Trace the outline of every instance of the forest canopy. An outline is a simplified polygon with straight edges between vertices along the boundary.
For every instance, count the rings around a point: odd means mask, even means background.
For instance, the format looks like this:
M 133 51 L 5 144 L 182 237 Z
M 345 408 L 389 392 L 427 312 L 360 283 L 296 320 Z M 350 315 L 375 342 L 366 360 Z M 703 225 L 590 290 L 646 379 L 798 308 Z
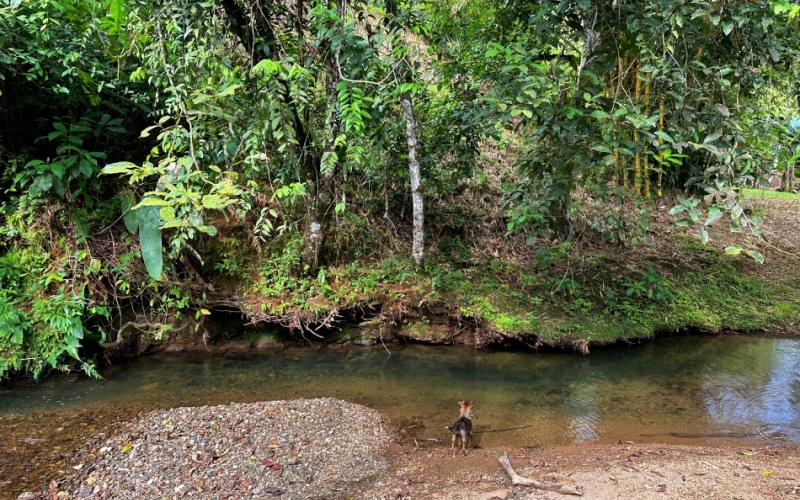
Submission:
M 493 1 L 275 1 L 6 0 L 0 3 L 0 344 L 0 374 L 81 367 L 94 374 L 93 351 L 119 343 L 124 332 L 145 331 L 155 337 L 189 327 L 202 334 L 202 320 L 216 304 L 236 302 L 239 282 L 260 282 L 264 317 L 281 322 L 300 309 L 311 313 L 303 321 L 322 323 L 331 307 L 356 307 L 361 298 L 336 296 L 327 273 L 337 265 L 356 273 L 361 263 L 399 254 L 412 257 L 408 273 L 424 273 L 429 238 L 441 238 L 428 222 L 465 208 L 454 199 L 466 183 L 491 177 L 481 166 L 487 150 L 507 156 L 512 171 L 496 183 L 501 192 L 486 199 L 498 208 L 500 232 L 520 236 L 530 245 L 578 239 L 576 195 L 651 203 L 679 193 L 671 213 L 707 242 L 709 225 L 719 221 L 757 234 L 760 222 L 742 207 L 738 189 L 781 177 L 790 190 L 800 155 L 800 3 L 796 1 L 595 0 Z M 634 244 L 636 228 L 599 222 L 588 226 L 610 244 Z M 333 306 L 316 310 L 309 296 L 327 297 Z

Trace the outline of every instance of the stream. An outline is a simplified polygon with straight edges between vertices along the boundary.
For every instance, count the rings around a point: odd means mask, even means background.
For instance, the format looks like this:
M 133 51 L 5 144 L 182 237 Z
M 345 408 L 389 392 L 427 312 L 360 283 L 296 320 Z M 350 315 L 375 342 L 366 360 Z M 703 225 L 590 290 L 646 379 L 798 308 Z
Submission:
M 4 430 L 0 439 L 0 482 L 13 480 L 21 485 L 37 484 L 66 466 L 68 457 L 80 448 L 86 437 L 109 430 L 114 423 L 134 418 L 138 413 L 158 408 L 331 396 L 370 406 L 387 414 L 395 428 L 410 428 L 417 439 L 443 440 L 442 446 L 449 446 L 449 432 L 443 428 L 458 419 L 458 400 L 474 400 L 475 444 L 480 447 L 538 447 L 572 443 L 655 442 L 703 445 L 800 444 L 800 339 L 730 335 L 722 336 L 678 336 L 594 349 L 588 357 L 572 352 L 515 352 L 479 351 L 468 347 L 391 344 L 386 346 L 312 349 L 303 347 L 235 354 L 156 354 L 102 370 L 104 380 L 91 380 L 78 373 L 37 382 L 19 382 L 0 389 L 0 423 Z

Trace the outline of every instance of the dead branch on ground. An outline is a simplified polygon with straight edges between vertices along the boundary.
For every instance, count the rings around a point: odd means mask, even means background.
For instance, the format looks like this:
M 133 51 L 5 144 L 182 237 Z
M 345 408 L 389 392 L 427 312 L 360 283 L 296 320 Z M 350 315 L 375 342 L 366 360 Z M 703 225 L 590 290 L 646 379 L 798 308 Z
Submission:
M 541 482 L 534 479 L 524 477 L 517 474 L 510 464 L 506 453 L 504 452 L 503 456 L 498 459 L 501 465 L 511 478 L 513 484 L 516 485 L 530 486 L 539 489 L 556 492 L 561 494 L 582 496 L 583 494 L 581 486 L 575 487 L 571 486 L 545 482 Z

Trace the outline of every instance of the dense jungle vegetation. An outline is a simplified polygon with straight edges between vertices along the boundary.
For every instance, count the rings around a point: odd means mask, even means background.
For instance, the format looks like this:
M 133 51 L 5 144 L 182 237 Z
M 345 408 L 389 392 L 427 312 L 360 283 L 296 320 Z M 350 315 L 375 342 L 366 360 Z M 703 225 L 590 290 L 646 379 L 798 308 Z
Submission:
M 652 335 L 656 330 L 762 328 L 800 320 L 797 251 L 794 241 L 764 240 L 761 215 L 777 215 L 776 233 L 797 231 L 798 203 L 763 208 L 749 203 L 771 179 L 791 193 L 800 152 L 800 2 L 773 0 L 544 0 L 540 1 L 262 0 L 3 0 L 0 9 L 0 376 L 80 368 L 94 375 L 97 354 L 137 334 L 159 338 L 180 333 L 213 339 L 206 319 L 222 311 L 240 311 L 252 322 L 279 323 L 301 337 L 324 336 L 327 327 L 360 322 L 362 336 L 382 335 L 385 325 L 400 324 L 420 338 L 475 330 L 478 344 L 505 337 L 533 344 L 567 344 L 585 351 L 589 343 Z

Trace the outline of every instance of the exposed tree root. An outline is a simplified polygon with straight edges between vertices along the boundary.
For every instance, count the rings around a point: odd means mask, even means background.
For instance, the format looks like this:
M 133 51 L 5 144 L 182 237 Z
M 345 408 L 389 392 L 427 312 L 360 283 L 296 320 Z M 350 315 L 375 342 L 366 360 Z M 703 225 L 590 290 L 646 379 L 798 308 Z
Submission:
M 193 327 L 198 328 L 203 328 L 204 333 L 203 338 L 205 342 L 207 333 L 203 325 L 205 317 L 201 316 L 199 323 L 193 323 L 186 317 L 178 326 L 157 322 L 152 323 L 148 321 L 129 321 L 122 325 L 117 331 L 116 339 L 113 342 L 99 343 L 100 346 L 106 349 L 112 348 L 121 344 L 123 340 L 123 332 L 132 329 L 143 331 L 151 331 L 168 328 L 171 333 L 175 333 L 188 330 Z
M 144 322 L 138 323 L 134 321 L 128 321 L 117 330 L 116 339 L 111 342 L 99 343 L 100 346 L 107 349 L 110 348 L 115 347 L 121 344 L 123 340 L 123 333 L 129 329 L 137 329 L 141 331 L 160 328 L 164 325 L 160 323 L 152 323 Z

